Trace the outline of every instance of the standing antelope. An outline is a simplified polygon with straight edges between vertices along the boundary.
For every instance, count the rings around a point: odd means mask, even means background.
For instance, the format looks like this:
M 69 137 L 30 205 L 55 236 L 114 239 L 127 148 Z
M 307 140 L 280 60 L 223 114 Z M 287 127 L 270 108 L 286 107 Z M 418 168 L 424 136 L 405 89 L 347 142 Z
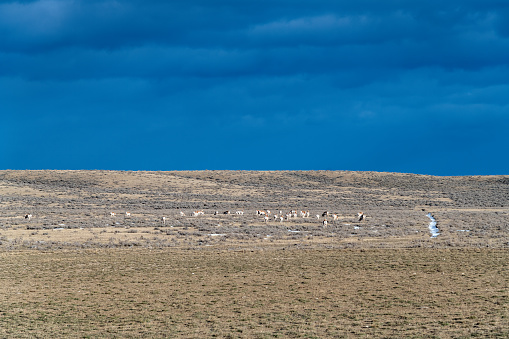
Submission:
M 366 217 L 363 212 L 359 212 L 357 215 L 358 217 L 358 221 L 360 222 L 364 220 L 365 220 Z
M 125 213 L 125 217 L 131 217 L 131 213 L 127 211 Z
M 327 226 L 327 221 L 325 218 L 322 223 L 324 228 L 328 227 Z
M 24 217 L 26 220 L 27 218 L 29 222 L 30 221 L 32 217 L 32 215 L 31 214 L 26 214 Z
M 164 215 L 161 219 L 163 225 L 165 225 L 166 221 L 166 217 Z
M 114 212 L 112 212 L 110 213 L 111 217 L 115 217 L 116 215 L 116 213 Z

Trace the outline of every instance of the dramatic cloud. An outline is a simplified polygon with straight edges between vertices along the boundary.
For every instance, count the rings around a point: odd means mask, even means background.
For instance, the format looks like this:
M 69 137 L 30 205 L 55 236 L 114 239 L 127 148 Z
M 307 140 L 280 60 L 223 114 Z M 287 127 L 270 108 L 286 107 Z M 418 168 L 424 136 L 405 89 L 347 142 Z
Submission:
M 509 126 L 508 104 L 509 42 L 508 8 L 497 1 L 312 1 L 172 1 L 43 0 L 37 1 L 5 1 L 0 4 L 0 107 L 6 120 L 2 127 L 0 166 L 6 168 L 214 169 L 330 169 L 400 171 L 435 174 L 506 174 L 509 163 L 498 156 L 509 144 L 502 131 Z M 136 155 L 128 158 L 123 154 L 134 151 Z M 156 157 L 165 151 L 168 157 Z

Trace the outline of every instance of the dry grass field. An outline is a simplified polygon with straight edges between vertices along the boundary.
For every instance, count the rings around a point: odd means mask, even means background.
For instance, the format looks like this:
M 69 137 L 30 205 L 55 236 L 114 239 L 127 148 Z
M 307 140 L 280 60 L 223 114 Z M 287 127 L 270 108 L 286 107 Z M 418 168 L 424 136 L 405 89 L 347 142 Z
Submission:
M 163 172 L 75 171 L 0 171 L 0 337 L 112 337 L 197 337 L 263 338 L 284 337 L 324 338 L 329 337 L 509 337 L 509 176 L 439 177 L 392 173 L 330 171 L 289 171 L 267 172 L 228 171 Z M 310 211 L 310 217 L 285 217 L 282 223 L 272 215 L 292 211 Z M 433 239 L 430 234 L 428 212 L 435 217 L 440 234 Z M 267 222 L 255 210 L 271 211 L 271 217 Z M 362 210 L 368 219 L 359 222 L 356 216 Z M 325 217 L 329 222 L 326 228 L 321 224 Z M 191 216 L 199 209 L 204 215 Z M 332 215 L 322 217 L 324 210 Z

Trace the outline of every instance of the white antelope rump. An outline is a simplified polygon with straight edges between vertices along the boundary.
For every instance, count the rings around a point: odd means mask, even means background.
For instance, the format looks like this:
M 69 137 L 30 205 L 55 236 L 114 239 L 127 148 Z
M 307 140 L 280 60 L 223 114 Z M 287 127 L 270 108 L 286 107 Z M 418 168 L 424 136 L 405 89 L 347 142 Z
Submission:
M 26 220 L 27 218 L 29 222 L 30 221 L 32 217 L 32 215 L 31 214 L 26 214 L 24 217 Z
M 337 218 L 339 218 L 337 214 L 333 214 L 332 216 L 333 220 L 333 223 L 339 219 Z
M 164 215 L 161 219 L 163 225 L 167 224 L 166 223 L 166 218 Z
M 180 214 L 180 216 L 185 216 L 185 213 L 181 211 Z

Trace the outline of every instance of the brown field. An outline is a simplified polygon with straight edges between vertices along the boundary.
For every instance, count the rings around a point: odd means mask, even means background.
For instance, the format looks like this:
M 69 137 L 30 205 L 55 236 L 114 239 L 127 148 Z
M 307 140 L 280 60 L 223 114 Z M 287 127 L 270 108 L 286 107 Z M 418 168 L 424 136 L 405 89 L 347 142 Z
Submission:
M 284 337 L 509 337 L 509 176 L 440 177 L 392 173 L 329 171 L 293 172 L 199 171 L 193 172 L 45 171 L 0 171 L 0 337 L 252 337 L 261 338 Z M 311 217 L 265 222 L 255 210 L 271 210 L 272 214 L 294 210 L 309 210 Z M 435 217 L 441 235 L 430 238 L 428 212 Z M 323 211 L 337 213 L 340 217 L 335 223 L 329 215 L 326 229 L 321 225 Z M 361 210 L 367 215 L 367 220 L 359 222 L 355 216 Z M 191 211 L 202 210 L 204 215 L 193 217 Z M 30 221 L 22 217 L 28 213 L 34 215 Z

